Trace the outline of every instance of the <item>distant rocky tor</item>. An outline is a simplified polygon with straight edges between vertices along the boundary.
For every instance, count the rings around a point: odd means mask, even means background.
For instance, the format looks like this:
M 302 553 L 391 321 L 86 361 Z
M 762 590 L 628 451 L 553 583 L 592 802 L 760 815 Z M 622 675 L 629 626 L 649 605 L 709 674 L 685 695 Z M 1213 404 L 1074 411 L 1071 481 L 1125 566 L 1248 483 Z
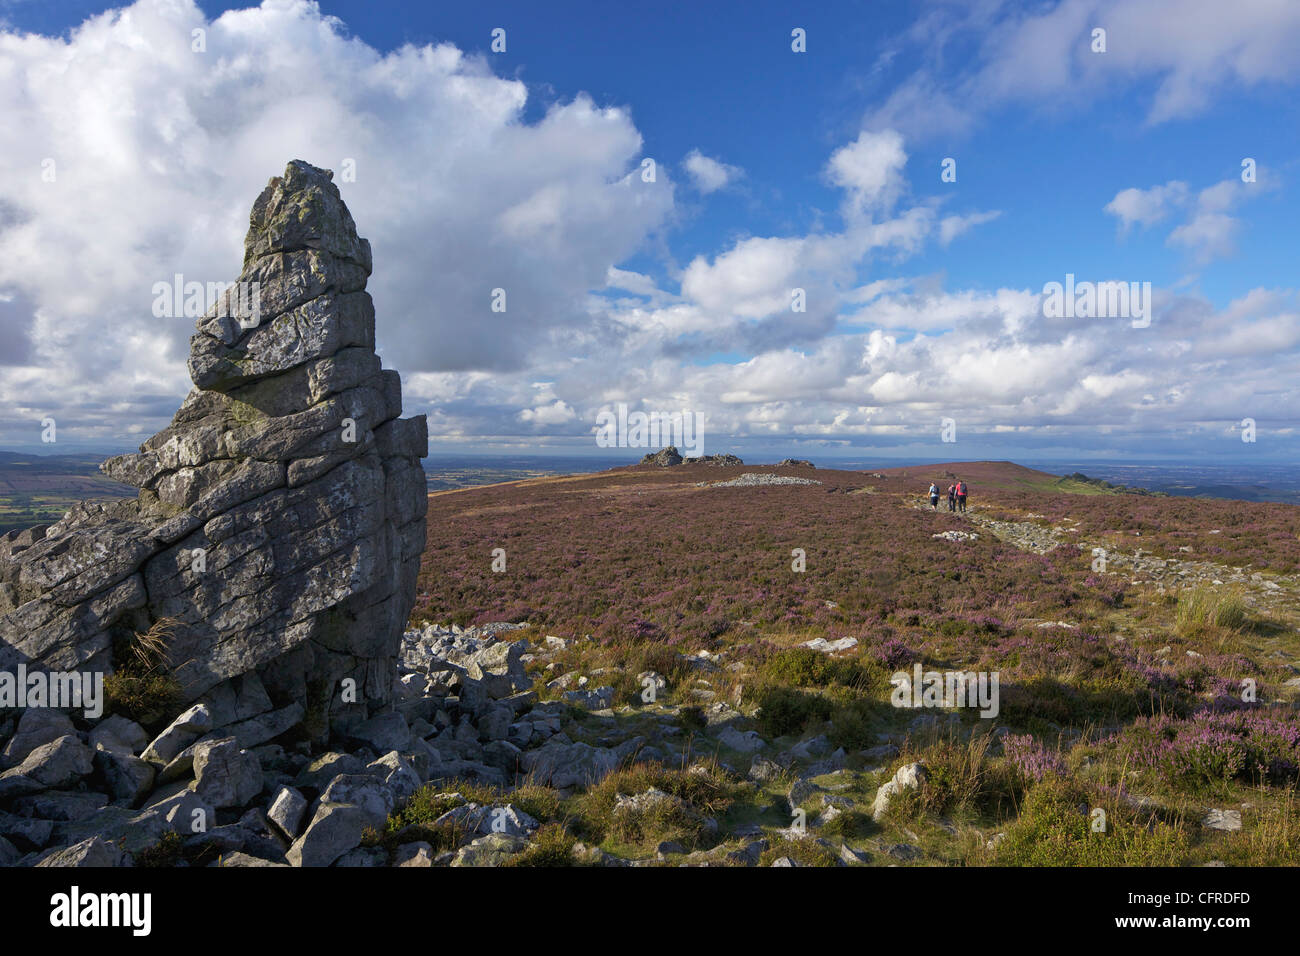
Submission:
M 669 445 L 657 452 L 645 454 L 639 464 L 669 467 L 684 464 L 703 464 L 720 467 L 738 466 L 745 464 L 739 457 L 729 454 L 713 455 L 694 457 L 683 457 L 675 446 Z
M 669 445 L 656 452 L 646 454 L 638 464 L 643 465 L 652 465 L 662 467 L 670 467 L 682 464 L 703 464 L 718 467 L 731 467 L 744 465 L 744 461 L 737 456 L 730 454 L 723 454 L 694 457 L 683 457 L 675 446 Z M 788 458 L 776 463 L 776 467 L 796 467 L 815 468 L 811 460 Z
M 259 283 L 261 312 L 254 317 L 235 287 L 197 323 L 188 363 L 194 385 L 169 426 L 132 453 L 104 462 L 105 474 L 140 489 L 137 498 L 81 503 L 55 524 L 0 537 L 0 670 L 115 671 L 150 627 L 167 620 L 166 666 L 179 684 L 180 704 L 205 703 L 212 727 L 259 719 L 263 740 L 298 725 L 306 737 L 323 742 L 331 730 L 359 723 L 391 700 L 402 631 L 415 600 L 415 583 L 425 539 L 426 491 L 420 460 L 428 452 L 425 416 L 403 418 L 399 372 L 383 369 L 375 351 L 375 315 L 366 283 L 372 267 L 370 243 L 360 237 L 329 171 L 295 160 L 258 195 L 252 209 L 239 283 Z M 344 700 L 339 689 L 348 677 L 355 681 L 356 696 Z

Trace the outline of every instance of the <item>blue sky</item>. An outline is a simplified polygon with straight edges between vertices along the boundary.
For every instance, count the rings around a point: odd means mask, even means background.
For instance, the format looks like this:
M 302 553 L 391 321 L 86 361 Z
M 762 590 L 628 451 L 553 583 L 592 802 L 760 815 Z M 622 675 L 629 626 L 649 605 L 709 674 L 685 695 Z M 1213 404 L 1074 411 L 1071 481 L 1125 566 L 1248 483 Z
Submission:
M 0 447 L 38 447 L 42 416 L 58 419 L 61 447 L 121 449 L 161 428 L 186 390 L 184 322 L 159 329 L 140 290 L 174 273 L 233 280 L 245 212 L 260 185 L 292 157 L 338 169 L 342 157 L 358 157 L 358 179 L 340 188 L 377 257 L 372 283 L 384 363 L 404 373 L 407 412 L 429 413 L 434 452 L 593 451 L 596 414 L 612 404 L 704 415 L 709 452 L 940 458 L 1148 457 L 1283 460 L 1296 454 L 1300 360 L 1295 173 L 1300 155 L 1300 11 L 1265 2 L 1063 0 L 1045 3 L 859 3 L 715 5 L 439 4 L 266 2 L 261 7 L 144 0 L 115 15 L 107 3 L 0 3 L 0 64 L 10 76 L 0 209 L 0 417 Z M 1065 277 L 1152 283 L 1153 322 L 1135 329 L 1124 316 L 1055 320 L 1042 315 L 1042 288 Z M 509 289 L 512 316 L 484 314 L 485 289 Z M 32 183 L 31 171 L 52 156 L 67 170 L 58 184 Z M 208 30 L 208 50 L 182 57 L 193 28 Z M 789 314 L 788 288 L 807 289 L 807 313 Z M 493 28 L 506 29 L 506 53 L 489 51 Z M 791 51 L 792 28 L 806 30 L 807 53 Z M 939 180 L 944 158 L 956 159 L 957 182 Z M 941 419 L 954 419 L 957 442 L 941 442 Z M 655 184 L 638 175 L 644 157 L 658 164 Z M 1244 157 L 1256 162 L 1256 182 L 1241 182 Z M 1106 29 L 1106 52 L 1092 51 L 1094 27 Z M 1256 421 L 1257 441 L 1240 441 L 1245 418 Z

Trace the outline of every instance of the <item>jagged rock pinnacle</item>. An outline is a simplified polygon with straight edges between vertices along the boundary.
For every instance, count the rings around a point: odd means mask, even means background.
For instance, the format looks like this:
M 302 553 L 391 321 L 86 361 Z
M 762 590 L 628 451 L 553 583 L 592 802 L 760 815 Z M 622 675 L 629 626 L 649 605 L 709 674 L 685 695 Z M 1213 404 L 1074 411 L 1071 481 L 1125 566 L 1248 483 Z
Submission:
M 331 714 L 360 716 L 389 699 L 401 634 L 411 608 L 425 533 L 425 480 L 419 462 L 428 449 L 424 416 L 402 419 L 401 379 L 374 355 L 375 311 L 365 287 L 372 256 L 328 172 L 296 159 L 266 187 L 253 205 L 240 279 L 197 325 L 188 365 L 195 385 L 168 427 L 142 444 L 139 452 L 105 461 L 105 474 L 141 489 L 136 500 L 82 504 L 43 533 L 24 532 L 0 537 L 0 662 L 113 670 L 113 646 L 164 618 L 175 622 L 169 663 L 187 701 L 216 692 L 233 679 L 256 673 L 278 707 L 298 706 L 312 736 L 326 732 Z M 340 704 L 339 681 L 351 677 L 359 691 L 356 704 Z

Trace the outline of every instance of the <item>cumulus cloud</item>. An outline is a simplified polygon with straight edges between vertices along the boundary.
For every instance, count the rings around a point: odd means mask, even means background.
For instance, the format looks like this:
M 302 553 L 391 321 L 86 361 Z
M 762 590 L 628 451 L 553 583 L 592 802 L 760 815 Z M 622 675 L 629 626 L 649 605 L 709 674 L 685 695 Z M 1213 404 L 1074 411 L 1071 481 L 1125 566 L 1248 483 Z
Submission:
M 193 319 L 154 319 L 151 286 L 178 273 L 201 282 L 231 280 L 238 272 L 249 205 L 269 178 L 295 157 L 332 169 L 363 235 L 371 240 L 377 266 L 369 286 L 376 303 L 380 353 L 399 357 L 403 372 L 522 369 L 539 347 L 572 345 L 590 330 L 584 295 L 658 229 L 673 207 L 673 184 L 665 175 L 648 184 L 634 174 L 643 142 L 625 110 L 596 106 L 585 94 L 553 106 L 535 123 L 522 122 L 527 89 L 446 43 L 378 53 L 306 0 L 274 0 L 209 21 L 190 0 L 144 1 L 92 18 L 62 38 L 0 33 L 0 113 L 12 132 L 0 157 L 0 290 L 4 341 L 18 343 L 0 374 L 0 392 L 16 427 L 30 431 L 33 411 L 62 409 L 72 433 L 87 439 L 120 435 L 148 410 L 96 401 L 95 395 L 182 394 L 188 385 L 184 365 Z M 507 312 L 491 311 L 492 289 L 507 292 Z M 206 31 L 206 51 L 191 49 L 195 29 Z
M 1119 219 L 1124 232 L 1135 224 L 1146 227 L 1162 221 L 1176 211 L 1188 210 L 1187 218 L 1169 233 L 1166 243 L 1186 249 L 1197 266 L 1231 254 L 1235 247 L 1235 239 L 1241 228 L 1240 219 L 1229 214 L 1240 204 L 1259 192 L 1270 188 L 1274 180 L 1270 171 L 1262 170 L 1258 182 L 1247 184 L 1238 178 L 1225 180 L 1199 191 L 1193 199 L 1185 182 L 1175 181 L 1146 189 L 1130 188 L 1122 190 L 1104 207 L 1105 211 Z
M 699 150 L 695 149 L 686 156 L 683 165 L 696 189 L 704 195 L 720 190 L 744 173 L 739 167 L 728 165 L 702 154 Z
M 827 174 L 830 181 L 846 190 L 849 210 L 855 215 L 876 209 L 887 211 L 893 206 L 902 190 L 903 180 L 902 172 L 907 158 L 903 145 L 903 137 L 895 130 L 887 129 L 877 132 L 863 130 L 854 142 L 838 149 L 831 155 L 827 168 Z

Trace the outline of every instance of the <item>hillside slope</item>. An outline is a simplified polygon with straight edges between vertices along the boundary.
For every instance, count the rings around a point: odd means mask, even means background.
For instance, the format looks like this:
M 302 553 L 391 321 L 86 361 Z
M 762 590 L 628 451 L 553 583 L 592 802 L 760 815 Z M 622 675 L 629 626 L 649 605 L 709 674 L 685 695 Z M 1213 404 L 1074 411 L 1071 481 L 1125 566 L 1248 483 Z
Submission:
M 1290 799 L 1300 769 L 1299 507 L 1066 492 L 1046 473 L 999 461 L 867 471 L 764 467 L 629 467 L 595 475 L 533 480 L 433 495 L 415 618 L 440 623 L 521 622 L 544 699 L 609 686 L 596 711 L 566 725 L 570 739 L 601 747 L 631 741 L 674 767 L 712 754 L 733 791 L 714 836 L 697 834 L 680 848 L 693 859 L 757 849 L 821 863 L 849 857 L 877 863 L 1300 863 L 1300 813 Z M 915 668 L 999 675 L 997 713 L 983 716 L 970 707 L 905 708 L 891 700 L 891 676 Z M 924 489 L 952 473 L 971 484 L 969 512 L 931 511 Z M 632 840 L 593 819 L 583 833 L 609 851 L 636 859 L 653 852 L 649 831 Z M 1071 817 L 1079 803 L 1106 809 L 1110 837 L 1093 838 L 1088 816 Z M 898 773 L 901 799 L 882 809 L 877 792 Z M 568 813 L 585 814 L 582 793 L 557 796 Z M 805 810 L 810 840 L 788 830 Z M 645 700 L 646 674 L 661 692 Z

